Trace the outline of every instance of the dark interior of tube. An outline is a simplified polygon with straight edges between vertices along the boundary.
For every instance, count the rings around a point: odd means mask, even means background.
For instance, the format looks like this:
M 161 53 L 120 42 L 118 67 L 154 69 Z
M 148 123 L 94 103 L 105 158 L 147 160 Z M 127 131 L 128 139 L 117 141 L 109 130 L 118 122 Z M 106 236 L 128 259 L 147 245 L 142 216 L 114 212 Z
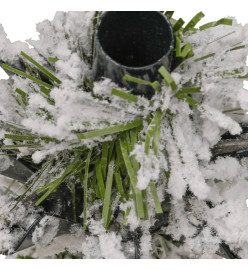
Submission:
M 115 61 L 122 65 L 130 67 L 140 67 L 150 65 L 156 62 L 170 50 L 170 46 L 172 42 L 172 34 L 170 26 L 161 13 L 157 12 L 123 12 L 106 12 L 103 16 L 98 31 L 98 39 L 105 53 L 111 57 Z

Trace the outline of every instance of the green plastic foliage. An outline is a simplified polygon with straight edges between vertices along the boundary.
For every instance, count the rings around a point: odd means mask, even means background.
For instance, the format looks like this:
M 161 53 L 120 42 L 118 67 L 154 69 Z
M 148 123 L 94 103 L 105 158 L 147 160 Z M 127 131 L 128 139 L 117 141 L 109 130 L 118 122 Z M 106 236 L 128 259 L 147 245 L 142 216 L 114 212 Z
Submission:
M 232 19 L 223 18 L 217 21 L 207 23 L 199 27 L 200 31 L 213 27 L 223 24 L 221 25 L 232 25 L 232 21 L 233 23 Z
M 132 94 L 119 90 L 113 88 L 111 92 L 111 94 L 119 97 L 123 99 L 125 99 L 132 102 L 137 103 L 138 101 L 138 97 Z
M 189 31 L 193 29 L 196 25 L 205 15 L 201 12 L 200 12 L 196 14 L 185 27 L 182 31 L 183 35 L 184 34 Z
M 9 71 L 26 78 L 38 84 L 48 88 L 51 89 L 54 87 L 54 86 L 34 77 L 25 73 L 26 72 L 23 72 L 17 69 L 12 67 L 5 64 L 2 64 L 2 68 Z
M 22 50 L 21 55 L 29 61 L 34 65 L 41 71 L 46 75 L 53 81 L 54 81 L 59 84 L 62 82 L 55 76 L 45 68 L 38 63 L 32 58 L 26 54 L 25 54 Z
M 107 176 L 106 187 L 103 204 L 103 209 L 102 214 L 103 224 L 106 229 L 109 223 L 110 212 L 111 208 L 110 209 L 111 203 L 111 194 L 113 179 L 114 172 L 115 168 L 115 163 L 113 159 L 109 164 L 108 167 L 108 172 Z
M 135 120 L 126 124 L 122 124 L 109 127 L 102 129 L 95 130 L 82 133 L 78 133 L 76 134 L 77 138 L 83 140 L 83 139 L 87 139 L 104 136 L 109 135 L 110 135 L 124 131 L 140 126 L 143 122 L 143 119 L 135 119 Z

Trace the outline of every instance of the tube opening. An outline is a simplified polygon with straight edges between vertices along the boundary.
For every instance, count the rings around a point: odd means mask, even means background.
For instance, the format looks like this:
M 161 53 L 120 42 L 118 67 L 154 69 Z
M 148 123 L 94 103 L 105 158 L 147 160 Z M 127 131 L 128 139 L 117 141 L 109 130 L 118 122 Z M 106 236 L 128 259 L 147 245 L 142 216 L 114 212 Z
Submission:
M 130 67 L 139 67 L 151 65 L 155 63 L 170 51 L 173 40 L 173 34 L 171 26 L 164 16 L 158 12 L 137 11 L 125 12 L 106 12 L 102 17 L 101 22 L 98 28 L 98 39 L 105 53 L 115 61 L 122 65 Z

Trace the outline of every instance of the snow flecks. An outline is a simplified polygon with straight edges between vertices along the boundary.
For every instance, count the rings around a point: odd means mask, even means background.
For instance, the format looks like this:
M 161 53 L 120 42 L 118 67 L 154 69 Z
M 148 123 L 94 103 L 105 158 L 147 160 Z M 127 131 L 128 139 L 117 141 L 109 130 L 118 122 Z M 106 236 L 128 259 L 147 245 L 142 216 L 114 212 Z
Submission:
M 236 247 L 241 246 L 248 241 L 247 234 L 247 225 L 248 209 L 246 205 L 247 194 L 248 190 L 248 185 L 247 181 L 241 180 L 232 185 L 222 185 L 221 191 L 221 195 L 224 201 L 213 209 L 209 210 L 210 215 L 216 218 L 209 219 L 209 223 L 217 230 L 221 238 L 231 243 L 235 243 Z
M 57 234 L 59 227 L 59 221 L 58 219 L 54 217 L 46 216 L 40 221 L 38 226 L 35 229 L 32 235 L 32 242 L 36 245 L 41 246 L 45 246 L 49 244 L 54 238 Z
M 150 257 L 150 253 L 152 250 L 152 245 L 151 241 L 152 239 L 151 234 L 147 233 L 148 234 L 144 234 L 141 238 L 140 240 L 141 244 L 141 248 L 140 246 L 141 252 L 141 258 L 145 259 Z
M 62 133 L 60 132 L 62 131 L 57 129 L 55 124 L 49 123 L 48 124 L 46 120 L 38 122 L 37 121 L 36 119 L 24 119 L 22 122 L 23 126 L 26 127 L 32 127 L 32 129 L 31 129 L 33 133 L 38 133 L 44 136 L 48 136 L 52 138 L 64 139 L 65 135 L 66 134 Z
M 50 104 L 48 102 L 46 98 L 39 94 L 33 93 L 29 95 L 29 104 L 30 108 L 29 109 L 33 111 L 38 110 L 41 108 L 45 109 L 49 111 L 53 111 L 54 107 Z
M 27 43 L 18 41 L 11 43 L 9 39 L 7 39 L 7 35 L 4 30 L 1 24 L 0 25 L 0 50 L 1 60 L 8 63 L 13 65 L 17 65 L 18 60 L 19 56 L 21 50 L 25 51 L 29 50 L 28 45 Z
M 94 86 L 93 91 L 95 95 L 103 96 L 104 97 L 108 97 L 108 99 L 111 95 L 111 89 L 117 86 L 108 78 L 103 79 L 105 80 L 99 80 L 101 81 L 94 82 Z
M 145 97 L 139 96 L 137 104 L 134 103 L 124 99 L 118 97 L 114 95 L 110 95 L 113 88 L 117 89 L 121 89 L 118 85 L 107 78 L 103 78 L 102 80 L 96 81 L 94 83 L 93 92 L 96 96 L 100 96 L 106 98 L 106 99 L 101 101 L 102 104 L 106 106 L 111 106 L 112 112 L 116 110 L 115 114 L 111 113 L 111 118 L 108 120 L 114 119 L 115 115 L 117 116 L 115 117 L 120 117 L 119 120 L 124 119 L 133 115 L 139 116 L 142 115 L 143 117 L 148 114 L 151 110 L 149 101 Z M 142 114 L 139 109 L 138 111 L 136 105 L 143 107 L 142 112 Z M 129 93 L 131 92 L 124 88 L 120 90 Z M 154 96 L 153 98 L 154 104 L 156 99 Z M 108 100 L 112 101 L 111 102 L 110 104 Z
M 101 259 L 101 252 L 99 244 L 99 240 L 98 237 L 94 236 L 88 236 L 82 244 L 82 252 L 85 257 L 85 259 Z
M 82 62 L 80 57 L 75 53 L 74 53 L 70 55 L 70 59 L 66 61 L 58 60 L 56 63 L 56 68 L 60 70 L 61 70 L 61 76 L 66 77 L 68 77 L 73 80 L 78 81 L 83 81 L 84 75 L 83 77 L 82 70 L 87 70 L 87 66 Z M 69 51 L 68 49 L 69 53 L 71 53 L 70 49 Z M 54 53 L 58 54 L 57 52 Z
M 183 129 L 183 136 L 186 142 L 187 142 L 188 150 L 193 152 L 192 153 L 196 156 L 197 159 L 205 161 L 209 161 L 211 157 L 211 153 L 209 149 L 209 145 L 207 141 L 202 138 L 200 133 L 197 131 L 196 127 L 193 123 L 193 122 L 190 118 L 187 113 L 187 108 L 185 110 L 184 107 L 189 107 L 188 106 L 187 104 L 184 104 L 180 106 L 183 113 L 178 116 L 180 118 L 180 122 L 179 126 L 182 131 Z
M 11 165 L 11 161 L 9 157 L 7 155 L 0 155 L 0 172 L 7 170 Z M 1 151 L 0 153 L 1 154 Z
M 190 149 L 182 131 L 181 126 L 183 125 L 184 117 L 180 114 L 181 115 L 177 115 L 177 116 L 173 122 L 173 132 L 178 148 L 181 153 L 182 164 L 182 168 L 184 175 L 185 179 L 189 185 L 194 194 L 200 198 L 198 199 L 205 199 L 210 190 L 206 183 L 204 178 L 199 170 L 198 163 L 196 156 Z
M 213 234 L 210 228 L 206 227 L 202 231 L 197 239 L 187 239 L 187 243 L 186 245 L 189 250 L 190 250 L 191 258 L 197 258 L 206 259 L 213 258 L 213 254 L 215 254 L 219 249 L 220 240 L 217 236 L 213 236 Z
M 106 259 L 125 259 L 125 257 L 122 251 L 120 250 L 122 249 L 121 244 L 121 236 L 116 235 L 114 232 L 110 232 L 110 233 L 101 234 L 99 237 L 99 244 L 102 256 Z
M 210 164 L 203 168 L 202 167 L 202 172 L 204 176 L 205 179 L 213 180 L 218 179 L 216 180 L 227 181 L 236 181 L 238 177 L 239 179 L 241 168 L 241 166 L 237 160 L 237 159 L 230 157 L 227 157 L 223 158 L 219 158 L 215 161 L 210 163 Z
M 88 258 L 95 258 L 116 259 L 124 259 L 125 257 L 122 250 L 121 241 L 122 240 L 120 235 L 116 235 L 116 233 L 112 232 L 106 232 L 102 225 L 102 222 L 91 219 L 91 223 L 89 226 L 90 230 L 93 235 L 94 236 L 87 237 L 85 243 L 83 243 L 83 252 L 87 259 Z M 96 244 L 98 247 L 92 245 L 92 242 Z
M 135 212 L 134 203 L 130 201 L 126 201 L 128 202 L 122 203 L 120 205 L 120 210 L 126 212 L 129 207 L 131 209 L 129 215 L 127 217 L 127 225 L 131 226 L 130 227 L 130 230 L 133 231 L 139 227 L 141 222 L 140 219 L 138 219 Z
M 232 135 L 240 134 L 242 130 L 239 124 L 226 115 L 215 109 L 205 104 L 202 104 L 199 108 L 202 113 L 202 116 L 217 124 L 218 124 L 219 127 L 229 130 Z
M 17 104 L 13 96 L 11 95 L 12 91 L 8 81 L 6 80 L 0 80 L 0 90 L 1 94 L 0 111 L 0 120 L 15 121 L 18 123 L 19 123 L 21 118 L 20 117 L 16 112 L 16 108 Z
M 170 221 L 169 225 L 166 229 L 166 234 L 173 235 L 174 240 L 180 241 L 181 237 L 183 236 L 187 238 L 191 238 L 196 233 L 196 229 L 193 225 L 188 222 L 187 216 L 185 212 L 185 208 L 184 201 L 182 200 L 177 200 L 172 204 L 172 208 L 170 214 Z
M 240 105 L 240 106 L 244 111 L 248 111 L 248 91 L 242 88 L 242 90 L 241 88 L 237 96 L 237 99 Z
M 175 198 L 180 199 L 181 199 L 184 194 L 186 190 L 187 184 L 184 178 L 182 167 L 182 164 L 177 146 L 176 145 L 171 134 L 171 130 L 172 129 L 168 128 L 164 131 L 165 140 L 166 144 L 166 148 L 168 155 L 170 167 L 170 176 L 168 186 L 168 192 L 172 194 Z
M 215 145 L 220 139 L 220 130 L 219 126 L 215 123 L 207 119 L 203 119 L 202 128 L 202 134 L 203 138 L 207 140 L 207 141 L 210 145 L 211 146 Z
M 165 95 L 164 94 L 163 99 L 162 107 L 161 107 L 163 111 L 166 111 L 169 107 L 171 99 L 170 95 Z
M 13 75 L 10 80 L 0 80 L 0 121 L 21 124 L 23 128 L 39 136 L 47 136 L 61 141 L 42 144 L 42 148 L 37 150 L 22 148 L 17 157 L 30 153 L 35 163 L 40 163 L 48 156 L 76 146 L 96 146 L 99 141 L 113 140 L 112 136 L 78 142 L 75 133 L 104 128 L 114 125 L 129 122 L 139 117 L 145 119 L 159 107 L 164 115 L 161 124 L 161 136 L 158 158 L 152 149 L 146 156 L 144 143 L 138 143 L 130 154 L 130 159 L 134 158 L 141 164 L 137 174 L 137 187 L 142 190 L 147 188 L 151 179 L 156 181 L 160 202 L 164 199 L 165 192 L 169 193 L 170 203 L 169 226 L 160 230 L 183 244 L 177 251 L 181 256 L 193 258 L 210 258 L 219 249 L 219 243 L 225 241 L 247 258 L 248 228 L 247 224 L 248 216 L 247 200 L 248 188 L 248 163 L 247 158 L 222 157 L 211 161 L 211 150 L 220 139 L 223 132 L 228 131 L 233 135 L 240 134 L 242 130 L 238 122 L 248 123 L 248 117 L 231 113 L 226 111 L 237 108 L 248 110 L 248 93 L 243 87 L 242 76 L 246 75 L 248 70 L 245 64 L 247 54 L 248 26 L 239 26 L 234 19 L 232 26 L 222 25 L 182 36 L 185 44 L 190 41 L 195 55 L 171 73 L 179 89 L 184 86 L 201 88 L 201 92 L 189 94 L 202 104 L 193 109 L 186 101 L 179 100 L 169 86 L 162 86 L 161 92 L 156 92 L 151 101 L 140 96 L 137 104 L 125 100 L 111 94 L 112 88 L 121 89 L 108 78 L 93 83 L 86 92 L 83 87 L 85 80 L 93 77 L 91 66 L 88 60 L 92 54 L 93 12 L 57 12 L 52 22 L 46 20 L 36 25 L 40 35 L 37 41 L 29 40 L 29 44 L 35 48 L 29 49 L 26 43 L 9 41 L 1 25 L 0 28 L 0 50 L 1 60 L 21 69 L 19 60 L 20 52 L 24 51 L 42 65 L 46 67 L 61 80 L 61 84 L 54 87 L 49 96 L 55 101 L 55 105 L 51 105 L 44 96 L 39 95 L 40 87 L 26 79 Z M 96 202 L 89 207 L 89 229 L 90 233 L 82 243 L 82 252 L 85 258 L 119 258 L 126 258 L 123 248 L 121 234 L 105 230 L 103 226 L 99 210 L 103 204 Z M 149 258 L 152 247 L 152 237 L 148 230 L 156 221 L 154 203 L 148 191 L 149 215 L 150 219 L 146 221 L 137 218 L 133 201 L 125 201 L 119 205 L 120 211 L 125 212 L 129 206 L 131 210 L 126 220 L 131 232 L 140 227 L 142 231 L 140 242 L 141 258 Z M 12 250 L 17 241 L 25 232 L 21 229 L 11 234 L 6 222 L 12 226 L 19 223 L 26 225 L 29 219 L 25 207 L 20 206 L 15 213 L 8 213 L 7 220 L 0 219 L 0 250 Z M 52 217 L 43 218 L 33 234 L 33 240 L 36 245 L 46 246 L 58 232 L 58 225 Z M 18 107 L 16 88 L 22 89 L 29 97 L 26 109 Z M 0 131 L 0 137 L 6 145 L 14 144 L 14 140 L 4 139 L 5 129 L 4 125 Z M 6 211 L 7 197 L 1 194 L 0 200 L 1 212 Z M 0 171 L 8 167 L 9 161 L 0 157 Z M 144 122 L 144 128 L 140 135 L 144 142 L 148 123 Z M 119 196 L 116 196 L 112 205 L 114 209 L 119 203 Z M 167 180 L 164 176 L 164 169 L 171 174 Z M 201 60 L 200 58 L 210 54 L 213 56 Z M 49 57 L 58 59 L 54 62 L 49 61 Z M 99 218 L 94 221 L 93 214 Z M 130 92 L 129 88 L 121 91 Z M 63 172 L 58 170 L 56 176 Z M 129 250 L 134 250 L 132 245 Z
M 94 15 L 94 12 L 57 12 L 55 15 L 54 20 L 50 22 L 51 21 L 46 20 L 42 22 L 37 24 L 37 30 L 40 34 L 38 41 L 28 41 L 35 48 L 43 55 L 48 56 L 57 57 L 61 60 L 68 60 L 71 56 L 71 51 L 81 54 L 83 49 L 86 54 L 90 54 L 90 49 L 92 30 L 92 19 Z M 78 50 L 78 46 L 81 46 L 82 51 Z
M 166 147 L 169 158 L 170 168 L 171 170 L 169 184 L 168 183 L 169 192 L 174 196 L 180 200 L 184 194 L 186 190 L 187 185 L 189 185 L 194 194 L 200 198 L 198 199 L 204 199 L 210 191 L 201 172 L 200 172 L 196 155 L 192 150 L 184 136 L 181 129 L 184 125 L 185 117 L 181 117 L 181 115 L 177 115 L 173 121 L 172 126 L 172 131 L 169 127 L 164 135 L 166 139 Z M 192 135 L 191 141 L 194 137 Z
M 141 144 L 136 144 L 134 149 L 130 154 L 130 156 L 134 156 L 134 158 L 138 161 L 140 165 L 140 169 L 138 170 L 137 175 L 138 180 L 137 187 L 142 190 L 145 190 L 149 184 L 151 180 L 157 180 L 159 175 L 160 170 L 159 161 L 157 157 L 155 155 L 153 150 L 151 149 L 148 156 L 145 152 L 145 147 L 144 143 Z

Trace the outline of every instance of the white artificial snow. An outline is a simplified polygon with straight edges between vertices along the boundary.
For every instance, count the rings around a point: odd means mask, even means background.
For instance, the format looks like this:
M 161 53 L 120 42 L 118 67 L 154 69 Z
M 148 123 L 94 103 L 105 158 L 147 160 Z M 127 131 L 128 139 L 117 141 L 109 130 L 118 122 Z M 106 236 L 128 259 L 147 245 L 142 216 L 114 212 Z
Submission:
M 241 166 L 238 161 L 234 158 L 230 157 L 225 157 L 227 158 L 219 158 L 215 161 L 210 163 L 209 165 L 202 169 L 203 175 L 204 173 L 204 178 L 207 179 L 216 180 L 214 179 L 225 181 L 234 181 L 239 177 L 241 169 Z
M 159 200 L 163 200 L 165 192 L 170 196 L 169 226 L 161 228 L 160 233 L 172 236 L 174 240 L 184 242 L 178 248 L 164 240 L 159 241 L 165 252 L 161 256 L 167 258 L 213 258 L 218 250 L 220 242 L 224 241 L 245 258 L 248 258 L 248 210 L 247 205 L 248 183 L 248 158 L 223 157 L 212 160 L 212 149 L 221 139 L 221 135 L 227 131 L 234 135 L 239 135 L 242 131 L 240 123 L 247 125 L 248 121 L 247 115 L 236 115 L 226 110 L 241 108 L 245 113 L 248 109 L 248 92 L 243 87 L 243 79 L 238 77 L 248 74 L 246 65 L 248 34 L 248 25 L 240 26 L 234 18 L 232 26 L 221 25 L 183 36 L 184 43 L 190 42 L 193 46 L 194 56 L 186 61 L 171 74 L 179 88 L 184 86 L 201 87 L 201 92 L 192 94 L 192 97 L 202 104 L 196 108 L 190 107 L 188 103 L 175 97 L 169 86 L 162 86 L 162 91 L 155 94 L 151 101 L 140 96 L 137 104 L 111 95 L 111 88 L 121 89 L 108 78 L 94 83 L 92 92 L 85 92 L 82 86 L 86 77 L 92 80 L 93 74 L 88 62 L 83 60 L 85 55 L 91 56 L 91 39 L 93 31 L 92 20 L 95 12 L 57 12 L 52 21 L 46 20 L 36 25 L 40 39 L 28 41 L 32 48 L 23 42 L 10 42 L 0 25 L 0 60 L 20 69 L 19 56 L 21 51 L 25 52 L 56 75 L 62 82 L 51 90 L 51 97 L 55 102 L 54 106 L 49 103 L 44 95 L 39 94 L 40 87 L 26 79 L 16 76 L 0 81 L 1 98 L 0 103 L 0 138 L 6 146 L 13 144 L 12 140 L 4 139 L 8 123 L 20 126 L 24 129 L 39 136 L 51 137 L 61 142 L 42 143 L 40 150 L 21 148 L 18 158 L 28 153 L 32 155 L 34 163 L 40 163 L 47 157 L 53 155 L 70 163 L 71 161 L 66 155 L 56 156 L 59 152 L 84 145 L 90 148 L 101 142 L 113 140 L 113 136 L 78 141 L 75 133 L 104 128 L 113 125 L 127 123 L 139 117 L 144 119 L 160 107 L 164 114 L 173 114 L 171 123 L 165 116 L 161 121 L 161 136 L 158 158 L 150 148 L 149 156 L 145 154 L 144 143 L 136 144 L 129 157 L 138 160 L 140 167 L 137 174 L 137 187 L 142 190 L 147 188 L 152 179 L 157 182 Z M 85 238 L 82 234 L 76 244 L 76 232 L 71 232 L 72 237 L 63 237 L 57 242 L 73 251 L 82 252 L 84 258 L 102 258 L 109 259 L 126 257 L 121 235 L 112 231 L 106 231 L 103 226 L 99 210 L 102 205 L 99 199 L 94 205 L 89 205 L 89 235 Z M 24 228 L 10 233 L 10 226 L 17 224 L 27 225 L 35 213 L 34 209 L 28 210 L 21 204 L 14 213 L 9 213 L 8 198 L 1 190 L 0 197 L 1 215 L 7 215 L 7 219 L 0 219 L 0 252 L 13 249 L 17 241 L 24 233 Z M 131 232 L 141 227 L 140 249 L 142 258 L 150 258 L 156 237 L 150 235 L 149 228 L 156 223 L 154 201 L 148 191 L 149 220 L 145 221 L 136 217 L 134 203 L 130 201 L 120 203 L 119 207 L 124 213 L 129 206 L 131 210 L 127 218 L 127 224 Z M 33 241 L 36 245 L 38 257 L 48 256 L 49 252 L 62 250 L 57 246 L 51 244 L 58 231 L 58 225 L 55 218 L 45 217 L 33 233 Z M 26 111 L 17 104 L 15 88 L 19 88 L 29 95 Z M 33 188 L 34 191 L 48 181 L 46 177 L 50 170 L 59 177 L 63 171 L 58 165 L 54 168 L 50 168 Z M 9 165 L 8 158 L 0 155 L 0 171 L 6 170 Z M 144 120 L 144 128 L 140 135 L 144 141 L 148 125 Z M 120 200 L 117 195 L 112 206 L 114 211 Z M 58 59 L 54 64 L 48 61 L 49 56 Z M 202 57 L 214 53 L 214 56 L 198 61 Z M 164 170 L 171 173 L 168 180 L 164 175 Z M 234 47 L 245 45 L 245 48 L 233 50 Z M 130 250 L 134 249 L 131 243 L 126 243 Z M 43 246 L 47 246 L 47 253 L 41 251 Z M 102 100 L 92 97 L 101 96 Z M 47 114 L 53 116 L 49 120 Z M 122 91 L 130 92 L 129 88 Z
M 5 155 L 1 155 L 3 156 L 0 156 L 0 172 L 7 170 L 11 165 L 11 161 L 9 157 Z
M 192 151 L 188 145 L 181 128 L 183 124 L 185 118 L 181 115 L 183 114 L 178 114 L 173 123 L 174 138 L 177 144 L 178 148 L 181 151 L 182 169 L 184 176 L 185 181 L 186 181 L 195 195 L 199 197 L 199 199 L 205 199 L 210 190 L 205 181 L 202 174 L 199 169 L 198 162 L 196 156 L 193 151 Z
M 8 38 L 7 40 L 7 36 L 1 24 L 0 25 L 0 41 L 1 39 L 0 46 L 0 50 L 1 60 L 2 60 L 11 64 L 15 64 L 21 50 L 25 51 L 28 50 L 28 44 L 24 42 L 17 41 L 13 43 L 12 44 Z
M 116 235 L 114 232 L 110 232 L 112 233 L 105 233 L 100 235 L 99 238 L 99 244 L 102 256 L 106 259 L 124 259 L 125 257 L 122 251 L 120 250 L 122 249 L 121 244 L 121 236 Z
M 233 120 L 229 117 L 225 115 L 217 110 L 207 105 L 203 105 L 199 108 L 202 112 L 202 116 L 208 118 L 210 121 L 215 122 L 217 123 L 219 127 L 229 130 L 232 135 L 240 134 L 242 130 L 238 123 Z
M 54 217 L 46 216 L 40 221 L 38 226 L 35 229 L 32 235 L 32 241 L 35 245 L 42 246 L 47 246 L 54 238 L 57 234 L 59 227 L 59 221 L 58 219 Z
M 141 240 L 141 254 L 142 252 L 141 258 L 145 258 L 143 259 L 149 258 L 150 254 L 150 253 L 152 250 L 152 238 L 150 234 L 149 233 L 142 235 L 140 242 Z
M 135 148 L 130 154 L 130 156 L 134 156 L 134 158 L 138 161 L 140 165 L 140 169 L 138 170 L 137 175 L 138 180 L 137 187 L 142 190 L 145 190 L 149 184 L 150 180 L 157 180 L 160 172 L 159 161 L 157 157 L 155 155 L 153 150 L 150 151 L 149 156 L 146 155 L 145 151 L 145 147 L 144 143 L 140 144 L 135 144 Z
M 172 137 L 171 132 L 171 130 L 168 126 L 168 128 L 164 130 L 164 139 L 166 144 L 166 148 L 168 155 L 170 167 L 170 180 L 168 184 L 168 189 L 169 193 L 173 195 L 173 197 L 178 198 L 176 199 L 181 199 L 185 192 L 187 185 L 187 184 L 184 178 L 182 165 L 179 154 L 178 149 L 176 146 L 175 142 Z
M 99 239 L 95 236 L 88 236 L 82 244 L 82 252 L 85 257 L 85 259 L 101 259 L 101 251 L 99 245 Z
M 121 244 L 121 239 L 120 235 L 117 235 L 113 232 L 106 232 L 102 226 L 102 222 L 100 221 L 96 221 L 92 219 L 90 224 L 89 226 L 90 230 L 95 236 L 85 238 L 87 242 L 83 243 L 82 249 L 83 253 L 86 257 L 87 258 L 95 258 L 116 259 L 124 259 L 125 257 L 123 253 L 122 247 Z M 95 237 L 98 236 L 98 239 Z

